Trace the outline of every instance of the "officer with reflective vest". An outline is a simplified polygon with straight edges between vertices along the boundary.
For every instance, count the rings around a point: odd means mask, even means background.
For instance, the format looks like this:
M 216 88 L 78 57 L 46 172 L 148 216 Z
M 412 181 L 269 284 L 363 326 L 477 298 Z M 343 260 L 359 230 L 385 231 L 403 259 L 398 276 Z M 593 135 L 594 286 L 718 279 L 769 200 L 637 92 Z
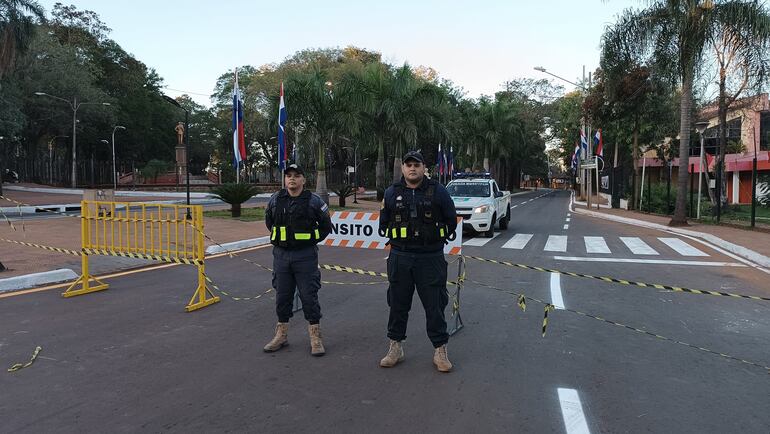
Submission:
M 319 322 L 322 316 L 318 299 L 318 292 L 321 286 L 318 264 L 318 243 L 325 239 L 331 231 L 331 222 L 327 205 L 319 196 L 304 189 L 305 179 L 303 169 L 295 164 L 290 164 L 284 171 L 285 188 L 276 193 L 270 199 L 265 213 L 267 229 L 271 232 L 270 238 L 273 245 L 273 272 L 272 283 L 276 293 L 276 309 L 278 320 L 274 337 L 264 348 L 264 352 L 274 352 L 286 345 L 289 319 L 293 316 L 293 302 L 296 288 L 299 292 L 305 319 L 308 321 L 312 356 L 321 356 L 326 353 L 323 346 Z
M 380 234 L 389 238 L 390 252 L 387 262 L 387 271 L 389 283 L 387 299 L 390 310 L 387 335 L 391 342 L 387 355 L 380 362 L 381 367 L 393 367 L 405 357 L 402 342 L 406 337 L 408 318 L 415 288 L 425 310 L 427 322 L 427 334 L 434 347 L 433 361 L 439 371 L 448 373 L 453 367 L 447 355 L 448 334 L 444 311 L 448 303 L 447 281 L 447 263 L 444 257 L 443 248 L 448 239 L 453 239 L 456 226 L 456 212 L 453 201 L 443 185 L 425 176 L 425 160 L 418 151 L 409 151 L 402 159 L 402 179 L 386 189 L 380 215 L 379 229 Z

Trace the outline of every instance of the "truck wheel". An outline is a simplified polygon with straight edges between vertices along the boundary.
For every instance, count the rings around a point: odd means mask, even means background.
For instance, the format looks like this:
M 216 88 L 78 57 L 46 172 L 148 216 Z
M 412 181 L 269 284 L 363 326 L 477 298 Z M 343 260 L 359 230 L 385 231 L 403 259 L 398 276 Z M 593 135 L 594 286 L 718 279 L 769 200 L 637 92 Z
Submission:
M 499 229 L 502 230 L 507 230 L 508 228 L 508 224 L 510 220 L 511 216 L 511 213 L 510 204 L 507 209 L 506 215 L 500 220 L 499 225 Z
M 493 215 L 489 228 L 486 232 L 483 233 L 484 237 L 489 238 L 493 238 L 494 236 L 494 230 L 496 219 L 496 215 Z

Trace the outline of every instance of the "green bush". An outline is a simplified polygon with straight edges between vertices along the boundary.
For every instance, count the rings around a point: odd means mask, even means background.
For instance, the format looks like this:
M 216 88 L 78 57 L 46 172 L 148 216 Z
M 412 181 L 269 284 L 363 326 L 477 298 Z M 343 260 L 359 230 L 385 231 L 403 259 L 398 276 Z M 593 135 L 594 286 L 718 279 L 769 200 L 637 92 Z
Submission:
M 219 199 L 231 205 L 231 213 L 232 217 L 240 217 L 241 213 L 241 204 L 260 192 L 258 188 L 250 184 L 244 183 L 226 183 L 213 189 L 212 191 L 216 196 Z
M 173 169 L 174 165 L 171 163 L 162 160 L 152 159 L 141 170 L 141 175 L 146 179 L 151 179 L 156 180 L 158 175 L 165 173 Z

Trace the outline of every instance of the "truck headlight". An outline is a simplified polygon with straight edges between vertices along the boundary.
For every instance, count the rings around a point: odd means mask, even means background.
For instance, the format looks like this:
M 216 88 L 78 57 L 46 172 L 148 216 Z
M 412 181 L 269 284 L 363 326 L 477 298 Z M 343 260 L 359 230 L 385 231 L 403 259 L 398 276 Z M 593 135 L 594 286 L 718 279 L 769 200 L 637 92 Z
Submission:
M 485 205 L 484 206 L 480 206 L 475 208 L 473 212 L 476 213 L 485 213 L 488 211 L 489 207 L 490 206 Z

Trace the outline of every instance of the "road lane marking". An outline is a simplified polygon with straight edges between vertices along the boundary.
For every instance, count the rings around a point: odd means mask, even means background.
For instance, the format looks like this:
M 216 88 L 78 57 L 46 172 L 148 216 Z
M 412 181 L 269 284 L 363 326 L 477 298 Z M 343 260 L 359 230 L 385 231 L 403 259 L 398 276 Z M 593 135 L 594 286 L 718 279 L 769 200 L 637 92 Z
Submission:
M 472 238 L 462 243 L 463 245 L 472 246 L 483 246 L 493 239 L 500 235 L 500 233 L 499 232 L 495 232 L 493 236 L 494 237 L 489 238 L 477 237 Z
M 564 224 L 563 229 L 565 230 L 569 229 L 569 224 Z
M 562 252 L 566 252 L 567 246 L 567 236 L 557 235 L 549 235 L 544 250 L 547 251 Z M 566 230 L 568 225 L 565 225 Z
M 587 253 L 591 253 L 610 254 L 611 252 L 605 241 L 603 237 L 591 236 L 584 236 L 584 241 Z
M 571 220 L 572 219 L 568 217 L 564 220 L 567 222 L 570 222 Z
M 578 393 L 575 389 L 561 388 L 557 388 L 558 394 L 566 432 L 569 434 L 590 434 L 584 414 Z
M 582 262 L 630 263 L 647 264 L 683 265 L 700 266 L 729 267 L 747 267 L 747 265 L 733 262 L 699 261 L 676 260 L 654 259 L 639 259 L 619 258 L 597 257 L 554 256 L 555 260 Z
M 658 237 L 660 241 L 667 245 L 678 253 L 683 256 L 710 256 L 702 251 L 696 248 L 691 246 L 682 240 L 678 238 L 674 238 Z
M 533 236 L 533 234 L 526 234 L 518 233 L 510 239 L 504 244 L 503 243 L 502 248 L 509 249 L 523 249 L 531 239 Z
M 630 249 L 633 254 L 642 255 L 658 255 L 660 254 L 638 237 L 620 237 L 620 240 Z
M 558 309 L 564 309 L 564 303 L 561 290 L 560 279 L 560 273 L 551 273 L 550 281 L 550 285 L 552 304 Z

